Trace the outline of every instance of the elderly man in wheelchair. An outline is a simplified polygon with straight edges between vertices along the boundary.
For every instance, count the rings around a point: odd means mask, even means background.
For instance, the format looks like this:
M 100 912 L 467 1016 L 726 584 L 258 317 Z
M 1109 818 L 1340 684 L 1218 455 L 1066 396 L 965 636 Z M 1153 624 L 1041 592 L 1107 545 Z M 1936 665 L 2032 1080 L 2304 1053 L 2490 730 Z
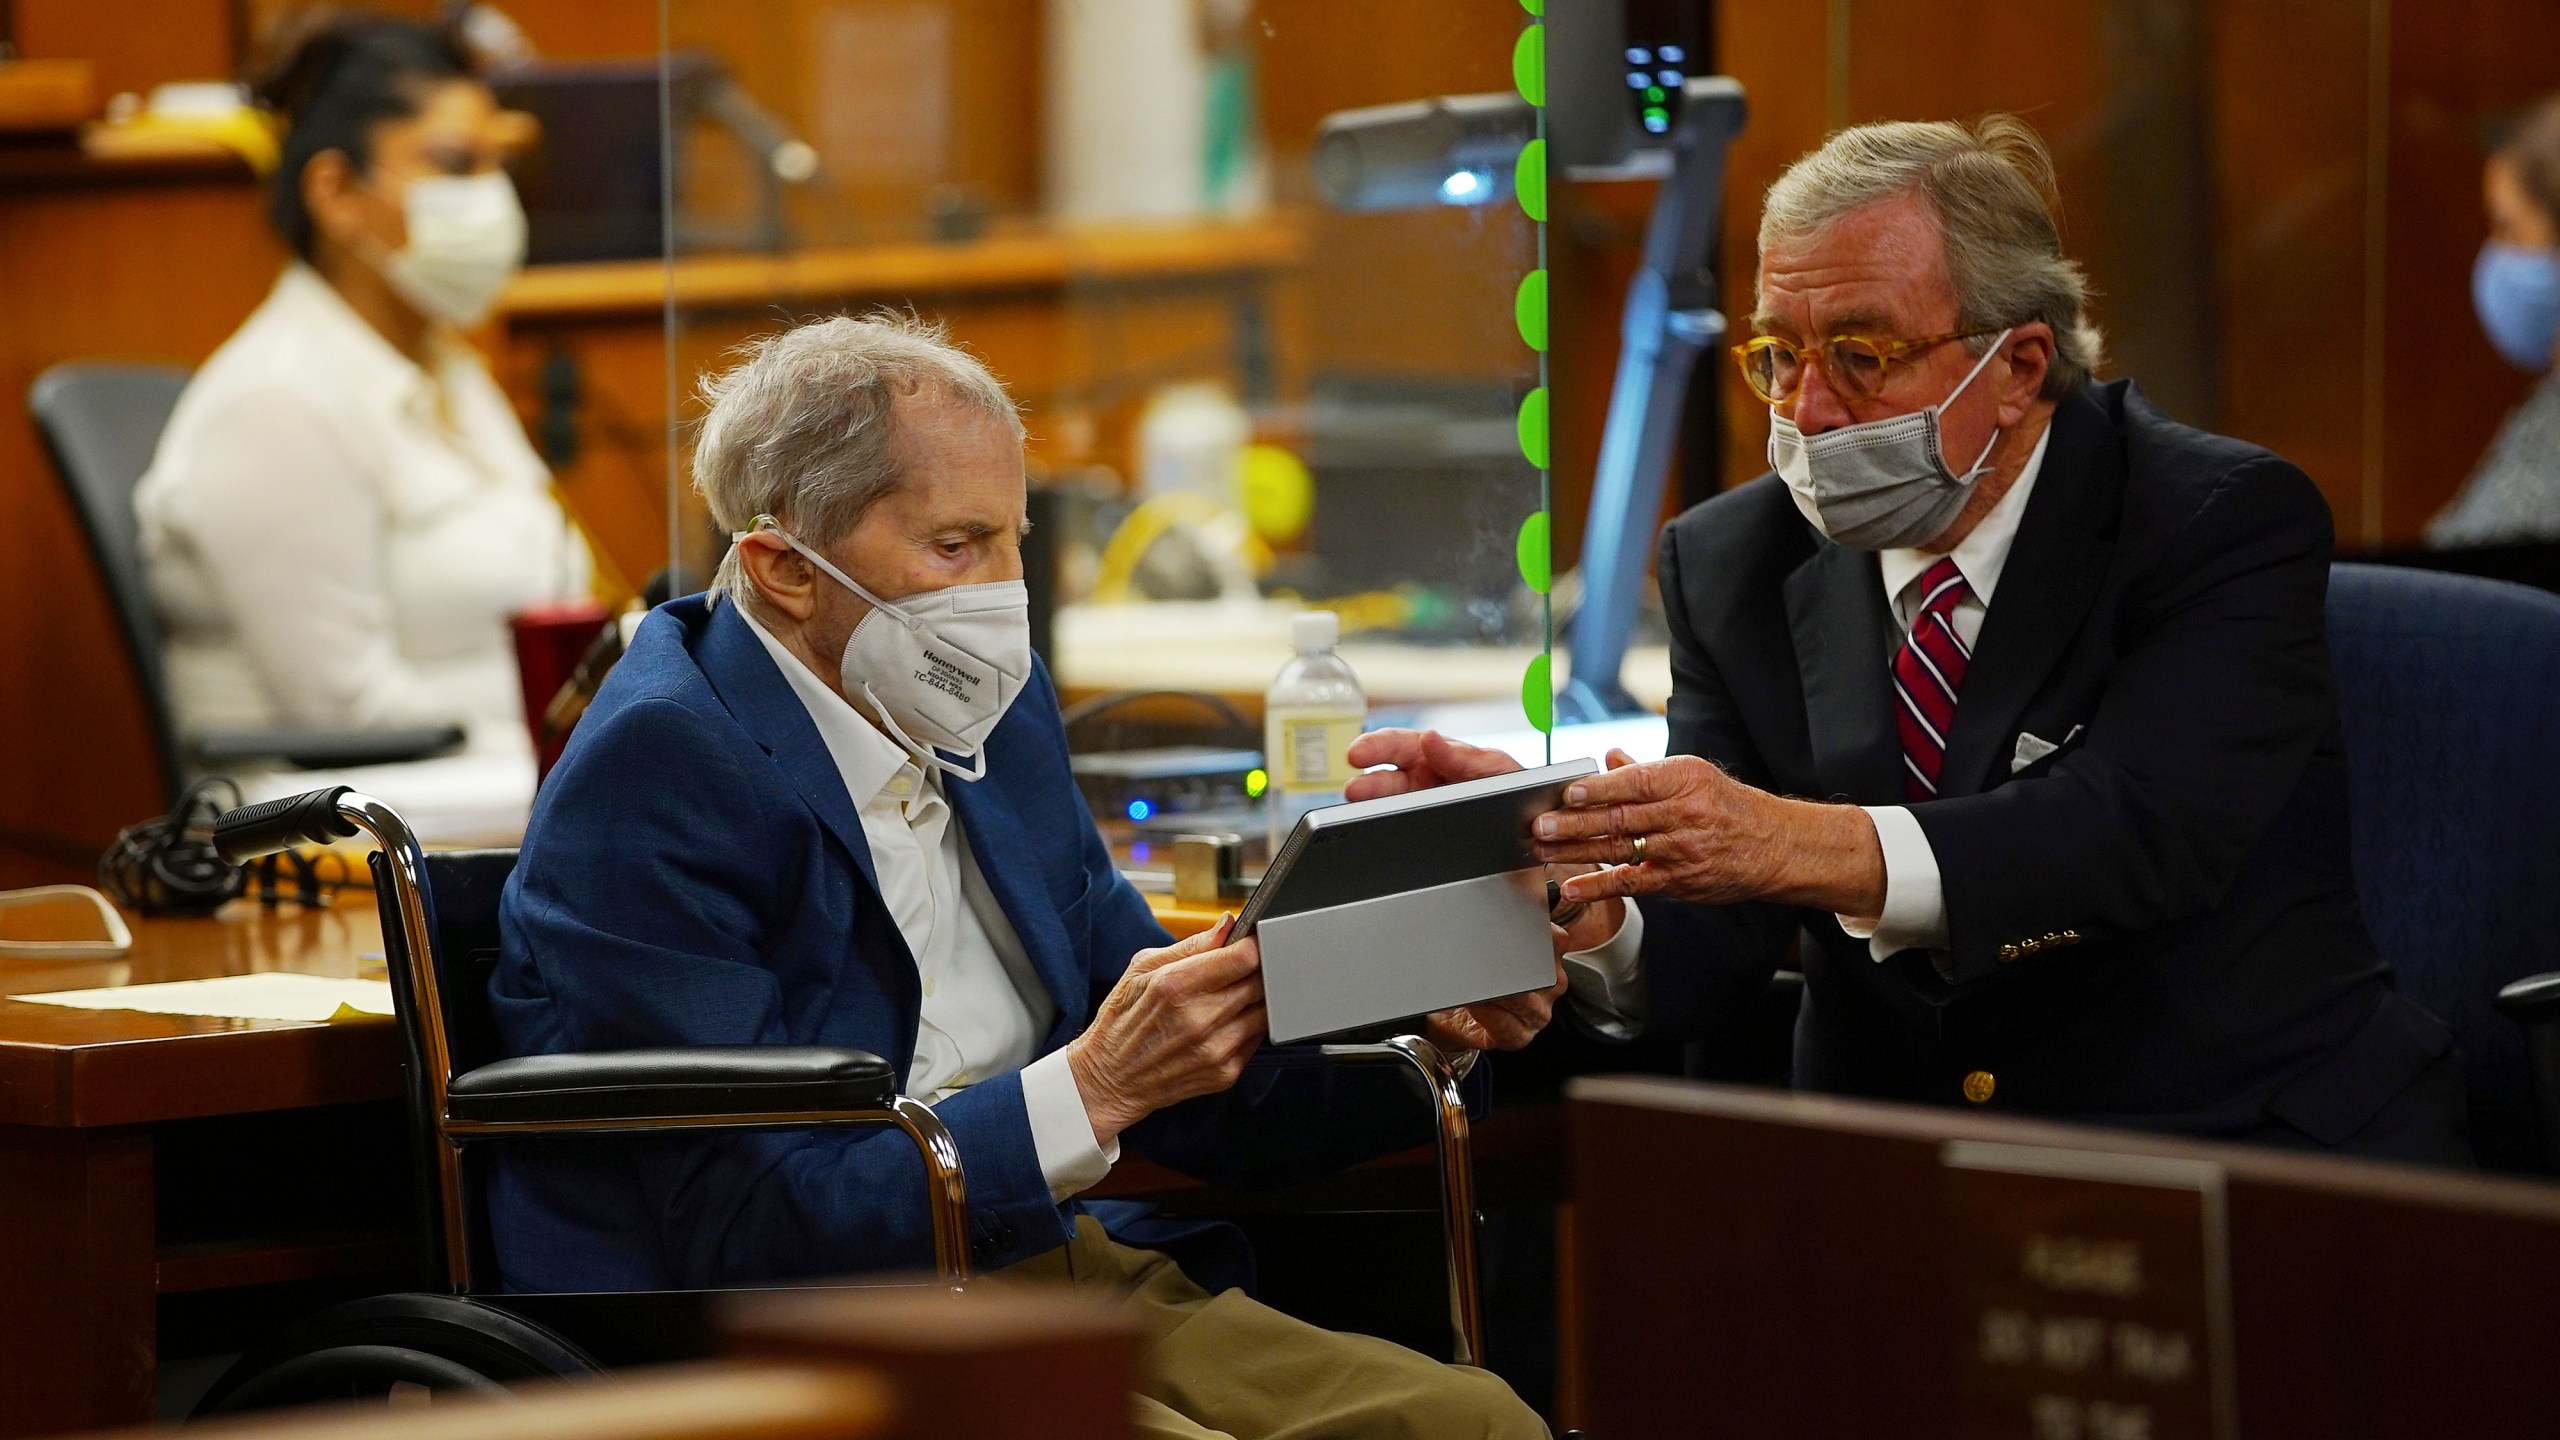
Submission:
M 967 1177 L 968 1259 L 975 1268 L 1115 1289 L 1141 1311 L 1150 1339 L 1139 1420 L 1147 1435 L 1544 1436 L 1541 1422 L 1490 1373 L 1294 1321 L 1234 1290 L 1211 1295 L 1165 1254 L 1123 1241 L 1137 1208 L 1076 1199 L 1108 1174 L 1124 1146 L 1209 1181 L 1254 1184 L 1340 1165 L 1430 1136 L 1391 1072 L 1320 1065 L 1246 1068 L 1264 1035 L 1256 943 L 1219 927 L 1175 945 L 1115 869 L 1072 780 L 1054 690 L 1030 650 L 1019 544 L 1026 523 L 1022 425 L 998 381 L 929 326 L 888 317 L 826 320 L 773 335 L 707 387 L 694 471 L 713 518 L 735 537 L 711 591 L 650 615 L 545 785 L 500 908 L 503 943 L 490 991 L 503 1046 L 517 1056 L 662 1047 L 837 1045 L 885 1056 L 950 1134 Z M 883 1130 L 818 1129 L 503 1144 L 489 1173 L 488 1222 L 506 1290 L 680 1289 L 778 1283 L 929 1264 L 935 1230 L 917 1146 Z M 1453 1054 L 1525 1044 L 1550 1017 L 1553 991 L 1431 1017 L 1430 1038 Z

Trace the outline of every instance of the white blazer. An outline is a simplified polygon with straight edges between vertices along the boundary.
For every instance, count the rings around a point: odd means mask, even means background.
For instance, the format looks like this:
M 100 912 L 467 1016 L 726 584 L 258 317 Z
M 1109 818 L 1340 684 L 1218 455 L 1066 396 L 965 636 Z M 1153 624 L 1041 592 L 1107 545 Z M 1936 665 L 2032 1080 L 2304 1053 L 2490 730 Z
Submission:
M 532 794 L 532 762 L 507 617 L 521 608 L 586 590 L 589 554 L 549 492 L 549 475 L 484 363 L 458 338 L 438 338 L 430 372 L 387 343 L 315 272 L 298 261 L 186 388 L 136 494 L 143 550 L 162 624 L 168 694 L 181 732 L 283 723 L 345 728 L 459 721 L 469 730 L 469 753 L 504 762 L 508 777 L 493 794 Z M 302 787 L 258 785 L 261 794 Z

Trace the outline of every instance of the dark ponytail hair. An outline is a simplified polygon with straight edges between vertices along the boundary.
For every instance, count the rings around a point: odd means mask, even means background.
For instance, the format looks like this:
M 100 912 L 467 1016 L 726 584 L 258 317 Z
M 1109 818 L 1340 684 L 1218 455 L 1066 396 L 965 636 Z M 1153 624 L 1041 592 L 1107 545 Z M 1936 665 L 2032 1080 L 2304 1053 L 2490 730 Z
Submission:
M 371 165 L 370 138 L 374 125 L 417 115 L 431 89 L 444 81 L 476 78 L 470 52 L 458 33 L 448 27 L 366 13 L 319 9 L 280 29 L 271 46 L 273 57 L 250 82 L 257 102 L 285 123 L 280 162 L 269 186 L 269 216 L 277 232 L 302 258 L 310 259 L 316 233 L 301 189 L 304 172 L 312 158 L 331 149 L 343 153 L 359 171 Z

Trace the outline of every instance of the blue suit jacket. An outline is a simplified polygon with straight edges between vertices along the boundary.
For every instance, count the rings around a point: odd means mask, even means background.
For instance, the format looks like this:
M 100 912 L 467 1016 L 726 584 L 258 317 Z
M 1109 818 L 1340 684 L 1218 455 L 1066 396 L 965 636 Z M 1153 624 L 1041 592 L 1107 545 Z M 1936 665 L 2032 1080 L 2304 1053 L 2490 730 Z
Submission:
M 492 986 L 495 1014 L 510 1054 L 694 1045 L 799 1044 L 855 1047 L 888 1058 L 905 1084 L 921 1008 L 916 964 L 879 895 L 856 807 L 803 705 L 735 609 L 691 596 L 649 615 L 543 787 L 502 906 L 503 955 Z M 930 1265 L 930 1232 L 920 1159 L 900 1133 L 862 1130 L 594 1141 L 536 1141 L 496 1147 L 488 1210 L 503 1285 L 524 1291 L 715 1287 Z M 986 779 L 946 782 L 953 814 L 1059 1012 L 1042 1054 L 1077 1036 L 1135 951 L 1169 942 L 1141 896 L 1116 871 L 1073 782 L 1053 688 L 1040 669 L 989 740 Z M 1427 1137 L 1421 1109 L 1382 1073 L 1260 1067 L 1234 1090 L 1161 1111 L 1123 1137 L 1140 1154 L 1221 1184 L 1259 1184 Z M 966 1166 L 975 1264 L 992 1269 L 1064 1243 L 1075 1207 L 1053 1204 L 1035 1154 L 1017 1073 L 988 1078 L 937 1104 Z

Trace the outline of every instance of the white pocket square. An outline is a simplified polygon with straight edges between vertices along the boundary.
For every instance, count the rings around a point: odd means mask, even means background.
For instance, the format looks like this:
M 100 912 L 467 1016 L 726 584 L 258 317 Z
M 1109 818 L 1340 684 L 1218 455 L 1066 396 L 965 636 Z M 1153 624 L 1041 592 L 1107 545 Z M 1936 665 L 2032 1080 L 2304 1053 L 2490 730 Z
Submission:
M 2017 739 L 2009 772 L 2014 775 L 2073 742 L 2082 732 L 2083 726 L 2075 725 L 2060 742 L 2048 741 L 2029 732 L 2021 732 Z

